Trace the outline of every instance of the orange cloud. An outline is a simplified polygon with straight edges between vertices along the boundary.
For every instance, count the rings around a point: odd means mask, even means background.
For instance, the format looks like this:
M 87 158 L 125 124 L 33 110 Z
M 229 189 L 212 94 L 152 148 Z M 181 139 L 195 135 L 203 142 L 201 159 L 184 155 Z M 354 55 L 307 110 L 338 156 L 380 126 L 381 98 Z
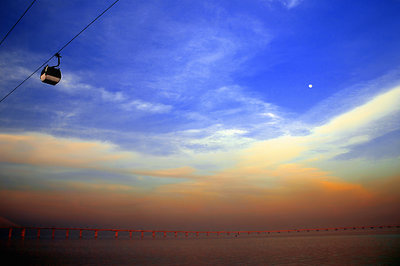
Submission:
M 81 140 L 74 139 L 56 138 L 52 136 L 41 134 L 28 134 L 20 135 L 0 134 L 0 161 L 4 162 L 42 166 L 75 168 L 88 169 L 122 174 L 176 178 L 197 178 L 194 174 L 195 169 L 191 167 L 181 167 L 168 169 L 146 170 L 127 168 L 126 165 L 135 160 L 139 160 L 139 156 L 133 152 L 124 152 L 119 150 L 114 146 L 108 143 L 91 141 L 85 142 Z
M 326 180 L 319 180 L 314 173 L 314 177 L 299 180 L 288 178 L 273 185 L 264 186 L 235 180 L 231 183 L 215 182 L 219 176 L 210 177 L 206 180 L 194 180 L 178 184 L 161 186 L 154 190 L 148 191 L 120 186 L 96 184 L 91 186 L 83 183 L 72 184 L 68 183 L 62 191 L 23 191 L 1 190 L 0 195 L 1 204 L 0 211 L 18 222 L 33 220 L 45 225 L 64 224 L 122 227 L 150 229 L 250 229 L 254 228 L 269 229 L 330 225 L 334 226 L 373 223 L 385 223 L 391 216 L 399 206 L 400 200 L 392 198 L 390 205 L 382 209 L 382 205 L 388 204 L 386 185 L 373 191 L 356 184 L 341 181 L 331 177 Z M 303 171 L 303 178 L 307 172 L 313 173 L 315 169 Z
M 82 168 L 92 168 L 97 165 L 122 159 L 129 157 L 131 154 L 115 151 L 115 147 L 111 144 L 96 142 L 87 142 L 53 137 L 48 135 L 40 134 L 30 134 L 18 135 L 0 134 L 0 161 L 5 162 L 49 166 L 56 166 Z
M 125 172 L 127 172 L 139 175 L 149 176 L 158 177 L 180 178 L 184 178 L 188 179 L 197 178 L 195 175 L 195 169 L 191 167 L 185 166 L 187 167 L 182 167 L 169 169 L 165 169 L 149 171 L 133 170 L 129 170 Z
M 23 191 L 5 189 L 0 191 L 1 211 L 11 217 L 29 220 L 41 219 L 45 221 L 73 221 L 71 217 L 78 222 L 126 225 L 145 226 L 182 226 L 191 227 L 225 225 L 237 229 L 241 226 L 264 229 L 274 227 L 298 226 L 339 225 L 336 223 L 382 223 L 399 220 L 400 199 L 398 195 L 400 180 L 397 174 L 393 179 L 385 179 L 383 174 L 378 172 L 369 178 L 374 181 L 346 181 L 339 175 L 314 166 L 316 162 L 325 160 L 346 151 L 348 145 L 365 142 L 381 133 L 374 129 L 374 123 L 399 110 L 400 89 L 398 87 L 373 99 L 364 105 L 337 117 L 325 124 L 315 128 L 306 136 L 283 136 L 264 141 L 255 142 L 247 148 L 226 152 L 197 154 L 193 150 L 190 161 L 186 153 L 164 157 L 141 155 L 135 152 L 124 152 L 109 143 L 60 138 L 40 134 L 0 135 L 0 161 L 7 163 L 28 164 L 37 167 L 49 166 L 87 169 L 110 173 L 168 178 L 180 178 L 179 183 L 169 184 L 155 181 L 151 188 L 137 187 L 127 181 L 122 184 L 116 180 L 98 181 L 94 183 L 63 180 L 55 182 L 66 187 L 54 191 L 35 191 L 28 188 Z M 222 160 L 229 160 L 225 168 L 202 174 L 193 165 L 214 161 L 217 165 Z M 345 170 L 349 172 L 356 167 L 349 162 Z M 399 172 L 397 166 L 391 166 L 394 173 Z M 360 180 L 361 176 L 354 176 L 353 180 Z M 399 159 L 392 158 L 391 163 Z

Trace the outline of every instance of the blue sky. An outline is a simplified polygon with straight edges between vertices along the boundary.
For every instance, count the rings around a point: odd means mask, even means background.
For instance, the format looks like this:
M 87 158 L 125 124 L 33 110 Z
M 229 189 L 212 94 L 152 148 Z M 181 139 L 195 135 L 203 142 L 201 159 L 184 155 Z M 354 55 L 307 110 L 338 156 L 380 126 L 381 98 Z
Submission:
M 341 187 L 348 193 L 360 190 L 361 199 L 372 198 L 383 204 L 384 199 L 370 191 L 380 179 L 399 184 L 400 113 L 396 103 L 399 99 L 400 69 L 399 0 L 339 1 L 291 0 L 214 1 L 121 1 L 63 50 L 61 63 L 62 81 L 54 87 L 41 83 L 38 73 L 0 104 L 1 161 L 3 194 L 17 205 L 12 193 L 43 191 L 50 193 L 62 188 L 74 194 L 81 190 L 122 192 L 131 195 L 114 203 L 119 206 L 127 200 L 143 200 L 143 193 L 151 193 L 153 204 L 184 190 L 193 197 L 193 206 L 205 205 L 211 187 L 220 187 L 212 194 L 227 199 L 218 205 L 227 210 L 238 202 L 245 208 L 252 193 L 264 190 L 256 205 L 260 208 L 269 202 L 264 196 L 280 194 L 275 189 L 302 190 L 286 176 L 298 176 L 305 188 L 317 183 L 323 184 L 319 191 Z M 59 49 L 113 1 L 60 1 L 38 0 L 0 47 L 0 92 L 3 96 Z M 1 4 L 0 13 L 0 36 L 4 35 L 31 2 L 19 0 Z M 4 218 L 20 221 L 36 221 L 34 216 L 22 217 L 3 208 Z M 384 216 L 389 221 L 398 219 L 389 208 Z M 274 203 L 280 206 L 289 199 L 283 196 Z M 397 197 L 392 203 L 396 209 L 400 201 Z M 223 182 L 235 184 L 224 188 Z M 334 193 L 331 200 L 342 197 Z M 305 213 L 304 224 L 309 221 Z
M 18 119 L 26 117 L 23 127 L 59 128 L 54 124 L 62 123 L 81 128 L 83 124 L 96 129 L 141 132 L 168 132 L 209 126 L 222 123 L 247 128 L 263 122 L 269 117 L 261 117 L 255 112 L 281 112 L 297 121 L 299 114 L 305 114 L 322 101 L 348 88 L 373 81 L 395 69 L 399 60 L 395 30 L 400 25 L 396 15 L 396 2 L 382 4 L 378 1 L 350 5 L 344 2 L 291 1 L 231 1 L 226 3 L 138 1 L 134 3 L 121 2 L 66 49 L 62 59 L 63 83 L 59 88 L 48 88 L 33 82 L 26 86 L 40 86 L 37 92 L 18 92 L 25 108 L 46 110 L 29 112 L 33 119 L 17 113 Z M 4 87 L 10 87 L 50 56 L 93 18 L 108 2 L 100 2 L 86 6 L 72 2 L 64 3 L 43 1 L 36 4 L 13 33 L 4 45 L 2 53 L 4 60 L 24 62 L 14 82 L 3 81 Z M 15 20 L 15 15 L 3 8 L 8 20 L 10 26 Z M 10 8 L 23 10 L 24 4 L 16 2 Z M 352 90 L 339 98 L 353 96 Z M 370 95 L 382 89 L 372 88 Z M 218 91 L 226 86 L 228 93 Z M 105 112 L 99 115 L 99 104 Z M 20 127 L 22 123 L 18 122 L 10 126 Z M 43 105 L 41 101 L 54 103 Z M 311 82 L 313 89 L 307 88 Z

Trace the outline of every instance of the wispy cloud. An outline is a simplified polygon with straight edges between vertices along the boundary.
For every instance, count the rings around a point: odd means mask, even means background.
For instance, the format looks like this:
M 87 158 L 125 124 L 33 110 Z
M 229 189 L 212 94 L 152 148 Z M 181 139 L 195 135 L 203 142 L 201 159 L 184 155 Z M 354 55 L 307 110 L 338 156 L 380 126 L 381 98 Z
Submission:
M 298 6 L 302 1 L 303 3 L 303 0 L 263 0 L 263 2 L 271 3 L 272 2 L 278 2 L 287 8 L 287 9 L 291 9 Z
M 0 86 L 1 84 L 0 92 L 4 95 L 10 91 L 33 72 L 36 67 L 33 62 L 40 60 L 39 56 L 25 51 L 19 50 L 13 50 L 6 52 L 0 52 L 0 72 L 4 74 L 0 76 Z M 30 58 L 29 63 L 27 59 L 27 58 Z
M 303 0 L 279 0 L 286 6 L 290 9 L 291 8 L 298 6 Z
M 321 160 L 327 160 L 347 151 L 354 144 L 365 143 L 388 132 L 399 130 L 400 126 L 394 123 L 392 115 L 400 113 L 400 108 L 397 103 L 400 99 L 400 86 L 381 94 L 370 101 L 348 112 L 331 119 L 328 123 L 311 129 L 309 135 L 297 136 L 286 135 L 262 141 L 246 137 L 247 131 L 242 129 L 221 127 L 212 129 L 209 133 L 198 130 L 187 130 L 179 133 L 179 140 L 185 142 L 181 144 L 182 151 L 191 152 L 188 148 L 191 144 L 192 151 L 191 156 L 197 157 L 196 153 L 212 154 L 212 149 L 198 150 L 195 145 L 223 145 L 225 154 L 236 150 L 240 155 L 236 159 L 239 166 L 243 165 L 244 168 L 263 169 L 289 163 L 306 161 L 312 158 L 317 158 Z M 139 160 L 142 155 L 137 151 L 119 151 L 118 147 L 106 142 L 81 141 L 77 139 L 62 139 L 43 134 L 29 134 L 18 135 L 1 134 L 2 161 L 6 162 L 39 164 L 78 167 L 105 167 L 109 163 L 121 162 L 120 166 L 126 164 L 123 168 L 132 169 L 128 166 L 130 160 Z M 170 155 L 175 160 L 181 161 L 181 166 L 187 164 L 184 154 L 175 153 Z M 178 132 L 170 135 L 165 135 L 165 140 L 176 138 Z M 153 170 L 157 170 L 157 156 L 152 155 L 154 160 Z M 149 160 L 148 155 L 143 161 Z
M 171 111 L 172 107 L 173 106 L 157 103 L 153 103 L 147 102 L 140 100 L 136 100 L 129 102 L 122 105 L 123 108 L 127 110 L 137 109 L 139 110 L 148 112 L 153 113 L 167 113 Z
M 304 224 L 316 217 L 335 219 L 337 214 L 357 219 L 365 218 L 362 212 L 377 213 L 376 206 L 387 206 L 383 214 L 391 213 L 400 199 L 386 186 L 373 186 L 367 182 L 356 182 L 340 177 L 340 171 L 327 171 L 312 165 L 322 161 L 328 162 L 336 156 L 345 152 L 355 143 L 365 143 L 378 136 L 390 131 L 399 129 L 391 119 L 393 114 L 399 113 L 400 88 L 396 87 L 375 97 L 369 101 L 345 113 L 338 115 L 326 123 L 311 129 L 309 134 L 304 136 L 282 136 L 262 141 L 251 140 L 245 147 L 239 146 L 216 153 L 209 150 L 181 150 L 181 154 L 173 154 L 165 156 L 149 156 L 136 151 L 120 151 L 117 146 L 107 143 L 58 138 L 41 134 L 28 134 L 21 135 L 3 134 L 0 138 L 1 161 L 5 164 L 19 164 L 51 167 L 55 166 L 59 169 L 85 169 L 91 171 L 109 173 L 111 177 L 105 182 L 97 181 L 95 186 L 92 182 L 69 182 L 68 189 L 64 192 L 66 201 L 72 192 L 75 196 L 78 191 L 86 191 L 95 199 L 100 192 L 121 200 L 120 202 L 113 201 L 117 208 L 123 208 L 124 204 L 133 204 L 145 201 L 148 208 L 156 206 L 169 213 L 179 207 L 200 219 L 210 212 L 220 218 L 246 214 L 246 223 L 258 224 L 252 213 L 257 213 L 265 219 L 271 219 L 271 212 L 297 218 L 301 212 Z M 215 141 L 222 143 L 245 139 L 246 131 L 234 128 L 228 129 L 213 130 Z M 9 207 L 18 204 L 21 197 L 39 197 L 35 192 L 3 190 L 1 195 Z M 151 192 L 146 193 L 132 181 L 122 180 L 121 176 L 132 178 L 136 176 L 151 180 L 155 185 Z M 386 169 L 373 179 L 377 182 L 389 179 L 390 171 L 385 163 Z M 213 162 L 224 166 L 202 173 L 201 164 L 209 164 Z M 200 131 L 192 130 L 184 133 L 189 135 L 204 134 Z M 50 194 L 42 193 L 40 198 L 45 199 L 53 198 Z M 204 144 L 213 142 L 212 138 L 205 136 Z M 140 208 L 144 216 L 140 219 L 151 213 Z M 285 220 L 276 218 L 275 223 L 281 223 Z M 166 165 L 176 165 L 177 167 L 162 168 Z M 380 122 L 378 131 L 375 124 Z M 38 208 L 33 202 L 32 209 Z M 179 180 L 172 183 L 169 179 Z M 25 183 L 24 187 L 29 187 L 29 183 Z M 185 206 L 180 205 L 183 199 Z
M 120 47 L 119 51 L 114 51 L 114 59 L 124 64 L 121 68 L 119 77 L 132 87 L 138 87 L 152 91 L 170 99 L 182 101 L 196 98 L 206 90 L 210 89 L 217 83 L 229 82 L 232 74 L 239 68 L 243 62 L 255 55 L 257 51 L 265 49 L 271 39 L 265 26 L 259 20 L 250 16 L 229 14 L 227 10 L 209 3 L 199 4 L 202 9 L 207 7 L 207 12 L 211 12 L 213 24 L 195 16 L 184 22 L 166 17 L 163 11 L 153 6 L 145 6 L 143 10 L 133 11 L 133 13 L 124 13 L 119 17 L 114 18 L 112 25 L 105 28 L 107 39 L 103 39 L 104 49 L 111 50 L 116 46 Z M 131 45 L 137 38 L 141 39 L 142 46 L 138 47 L 133 55 Z M 152 35 L 147 34 L 146 29 L 143 24 L 151 23 Z M 128 32 L 134 31 L 135 34 L 125 36 L 121 39 L 120 32 Z M 157 21 L 148 21 L 150 17 L 160 17 Z M 127 55 L 131 55 L 130 64 L 126 64 Z M 123 21 L 133 21 L 129 25 L 125 23 L 119 23 Z M 138 25 L 135 29 L 130 25 Z M 220 19 L 223 15 L 224 19 Z
M 109 91 L 102 87 L 96 87 L 88 83 L 82 81 L 82 74 L 76 74 L 69 72 L 63 74 L 62 82 L 59 83 L 55 88 L 60 91 L 66 93 L 74 95 L 88 97 L 86 96 L 94 97 L 98 97 L 105 101 L 116 102 L 120 102 L 125 101 L 127 97 L 123 92 L 119 91 L 113 92 Z
M 161 133 L 159 139 L 165 143 L 161 144 L 147 138 L 141 139 L 149 151 L 149 146 L 168 146 L 167 139 L 171 136 L 187 129 L 211 128 L 221 124 L 220 130 L 236 128 L 252 134 L 252 130 L 244 129 L 257 119 L 266 120 L 270 118 L 260 115 L 251 118 L 254 111 L 275 113 L 255 97 L 249 97 L 227 84 L 232 84 L 232 75 L 248 60 L 269 44 L 271 37 L 265 25 L 255 17 L 240 14 L 222 19 L 218 16 L 213 16 L 214 23 L 210 23 L 201 18 L 194 18 L 184 22 L 166 17 L 163 10 L 150 4 L 139 7 L 110 18 L 109 23 L 99 25 L 107 38 L 93 37 L 104 52 L 103 63 L 112 60 L 114 67 L 100 63 L 92 64 L 90 68 L 82 67 L 82 58 L 69 63 L 77 66 L 75 71 L 64 70 L 61 82 L 50 91 L 52 97 L 58 97 L 52 104 L 30 107 L 34 101 L 21 105 L 21 108 L 33 109 L 43 117 L 43 131 L 49 133 L 62 131 L 74 137 L 84 137 L 77 134 L 87 125 L 87 132 L 98 132 L 97 138 L 111 139 L 107 135 L 100 136 L 100 132 L 110 130 L 122 135 L 126 132 L 115 130 L 115 125 L 123 125 L 128 134 L 141 136 L 154 133 L 148 125 L 152 120 L 146 118 L 155 114 L 169 114 L 165 121 L 154 121 Z M 214 5 L 208 12 L 228 15 L 229 11 Z M 24 130 L 37 129 L 29 124 L 30 120 L 25 122 Z M 218 88 L 227 88 L 218 92 L 220 99 L 212 96 Z M 132 47 L 133 42 L 136 46 L 138 37 L 144 46 Z M 88 60 L 98 60 L 85 54 L 85 66 Z M 229 104 L 236 101 L 237 108 L 228 108 Z M 240 114 L 240 107 L 246 107 L 245 114 Z M 161 16 L 159 20 L 153 21 L 154 14 Z M 213 101 L 221 103 L 221 108 L 216 107 Z M 148 35 L 147 28 L 152 27 L 152 34 Z M 112 124 L 107 122 L 113 112 Z M 126 34 L 121 38 L 121 32 L 128 32 L 133 34 Z M 203 130 L 212 138 L 213 133 Z M 133 23 L 120 23 L 122 19 Z M 92 127 L 95 119 L 98 128 Z M 118 144 L 124 145 L 122 137 Z M 43 94 L 49 94 L 43 87 Z M 242 125 L 235 125 L 238 121 Z

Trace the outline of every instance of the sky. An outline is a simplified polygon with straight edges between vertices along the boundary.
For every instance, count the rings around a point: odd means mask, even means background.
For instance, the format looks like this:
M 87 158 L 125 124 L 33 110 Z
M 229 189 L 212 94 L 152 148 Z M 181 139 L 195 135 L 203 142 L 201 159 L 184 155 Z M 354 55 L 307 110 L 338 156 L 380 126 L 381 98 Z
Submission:
M 203 1 L 121 0 L 61 52 L 62 80 L 55 86 L 42 83 L 37 73 L 0 104 L 0 222 L 26 226 L 67 226 L 166 230 L 264 230 L 337 226 L 400 224 L 400 32 L 400 1 L 293 0 Z M 38 0 L 0 47 L 0 93 L 3 97 L 77 34 L 114 1 Z M 0 8 L 0 36 L 4 36 L 30 4 L 28 0 L 2 1 Z M 49 65 L 58 64 L 54 58 Z

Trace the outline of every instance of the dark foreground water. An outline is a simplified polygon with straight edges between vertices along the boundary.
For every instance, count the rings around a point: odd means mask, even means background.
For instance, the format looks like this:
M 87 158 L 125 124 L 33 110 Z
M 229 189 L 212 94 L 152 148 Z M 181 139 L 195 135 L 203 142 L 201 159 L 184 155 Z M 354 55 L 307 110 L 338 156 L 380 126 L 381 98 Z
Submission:
M 393 232 L 384 234 L 359 234 L 293 235 L 265 236 L 245 236 L 218 238 L 214 237 L 188 238 L 146 239 L 142 240 L 125 238 L 113 239 L 54 239 L 24 239 L 0 240 L 0 245 L 2 264 L 8 261 L 10 265 L 152 265 L 309 265 L 400 265 L 400 234 Z

